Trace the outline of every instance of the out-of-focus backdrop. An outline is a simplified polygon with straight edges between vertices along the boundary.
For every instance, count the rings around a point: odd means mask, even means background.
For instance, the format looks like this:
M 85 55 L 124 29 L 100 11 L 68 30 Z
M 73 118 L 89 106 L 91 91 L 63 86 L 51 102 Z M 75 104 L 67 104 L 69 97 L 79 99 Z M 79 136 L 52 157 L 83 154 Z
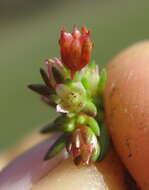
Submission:
M 145 0 L 74 0 L 17 0 L 0 0 L 0 151 L 14 143 L 25 134 L 47 122 L 54 118 L 55 114 L 53 110 L 41 103 L 36 95 L 26 88 L 27 84 L 40 82 L 39 68 L 44 66 L 44 60 L 53 56 L 59 56 L 59 52 L 58 41 L 60 28 L 64 26 L 70 30 L 74 24 L 79 26 L 84 25 L 92 29 L 92 37 L 95 43 L 93 57 L 99 65 L 104 65 L 118 52 L 122 49 L 140 40 L 148 39 L 149 35 L 149 1 Z

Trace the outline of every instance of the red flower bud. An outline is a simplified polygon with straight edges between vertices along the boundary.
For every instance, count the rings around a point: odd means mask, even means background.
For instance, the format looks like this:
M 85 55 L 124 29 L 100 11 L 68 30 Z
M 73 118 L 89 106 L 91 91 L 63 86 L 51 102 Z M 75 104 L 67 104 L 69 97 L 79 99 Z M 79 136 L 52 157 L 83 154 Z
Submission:
M 98 145 L 96 137 L 92 130 L 89 127 L 85 126 L 80 126 L 80 127 L 76 129 L 69 140 L 70 142 L 67 147 L 68 152 L 71 154 L 73 159 L 76 164 L 77 165 L 81 163 L 87 165 L 92 162 L 92 158 L 95 151 L 98 147 L 97 147 Z
M 72 33 L 69 33 L 64 29 L 61 30 L 61 36 L 59 41 L 61 53 L 61 58 L 64 65 L 70 69 L 72 74 L 73 74 L 77 71 L 81 70 L 83 67 L 89 63 L 91 55 L 93 43 L 91 41 L 90 36 L 90 32 L 86 27 L 82 27 L 82 32 L 79 31 L 77 27 L 74 27 Z

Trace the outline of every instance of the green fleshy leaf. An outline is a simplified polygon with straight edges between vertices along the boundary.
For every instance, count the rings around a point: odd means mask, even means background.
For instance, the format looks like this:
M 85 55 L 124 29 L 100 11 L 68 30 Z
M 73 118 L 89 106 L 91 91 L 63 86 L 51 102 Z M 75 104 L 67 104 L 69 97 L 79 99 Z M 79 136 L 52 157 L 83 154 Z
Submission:
M 72 133 L 75 129 L 76 128 L 75 123 L 75 119 L 70 119 L 66 121 L 65 121 L 61 128 L 62 131 L 66 133 Z
M 107 77 L 107 72 L 105 68 L 101 70 L 100 75 L 100 79 L 98 87 L 99 92 L 101 92 L 104 88 L 106 83 Z
M 28 85 L 28 88 L 37 93 L 44 96 L 49 96 L 50 95 L 50 91 L 46 85 L 42 84 L 32 84 Z
M 76 127 L 75 122 L 75 117 L 70 117 L 65 114 L 64 114 L 58 118 L 57 119 L 55 122 L 57 126 L 57 128 L 61 131 L 65 133 L 70 133 L 74 131 Z
M 62 136 L 58 138 L 58 139 L 48 151 L 45 157 L 44 156 L 44 160 L 48 160 L 52 158 L 62 151 L 65 147 L 66 145 L 66 138 L 63 134 Z
M 87 77 L 83 77 L 81 81 L 83 85 L 85 88 L 85 89 L 89 90 L 90 88 L 89 81 Z
M 68 117 L 64 114 L 60 116 L 55 119 L 54 122 L 51 123 L 46 125 L 42 128 L 40 132 L 43 134 L 49 133 L 57 131 L 61 131 L 65 133 L 70 133 L 74 131 L 76 127 L 75 124 L 75 120 L 74 118 L 70 118 Z
M 87 117 L 86 116 L 85 114 L 81 114 L 77 116 L 77 119 L 76 123 L 80 125 L 84 125 L 86 122 Z
M 82 114 L 77 117 L 77 122 L 75 122 L 79 125 L 86 125 L 90 128 L 91 128 L 93 132 L 94 132 L 96 136 L 99 136 L 100 134 L 100 128 L 96 120 L 92 117 L 88 116 L 84 114 Z
M 91 101 L 87 101 L 85 105 L 81 111 L 84 112 L 89 115 L 95 117 L 97 114 L 97 108 L 96 107 Z
M 107 154 L 109 149 L 110 142 L 110 138 L 108 130 L 106 126 L 104 125 L 106 124 L 102 124 L 101 127 L 101 134 L 99 138 L 99 142 L 100 144 L 101 150 L 98 160 L 99 161 L 103 160 Z
M 96 120 L 92 117 L 88 117 L 87 122 L 86 122 L 91 129 L 92 129 L 96 136 L 99 136 L 100 134 L 100 128 Z
M 97 143 L 97 144 L 92 154 L 91 160 L 92 162 L 96 162 L 99 158 L 101 149 L 100 150 L 100 146 L 98 142 Z

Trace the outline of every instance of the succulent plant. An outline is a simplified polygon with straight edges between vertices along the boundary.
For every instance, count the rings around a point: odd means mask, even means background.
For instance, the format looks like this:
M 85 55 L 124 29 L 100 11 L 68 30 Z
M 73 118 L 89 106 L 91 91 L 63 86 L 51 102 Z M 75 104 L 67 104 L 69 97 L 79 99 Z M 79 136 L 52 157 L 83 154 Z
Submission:
M 75 164 L 81 164 L 86 165 L 103 159 L 106 154 L 108 145 L 107 147 L 104 143 L 108 144 L 108 136 L 104 121 L 104 112 L 102 102 L 102 91 L 105 85 L 107 77 L 107 74 L 105 69 L 100 70 L 98 64 L 97 66 L 93 60 L 91 63 L 91 57 L 93 44 L 90 37 L 90 31 L 83 25 L 81 33 L 76 26 L 74 27 L 72 33 L 68 33 L 65 29 L 62 28 L 59 42 L 61 59 L 54 57 L 45 61 L 47 67 L 47 71 L 41 68 L 40 73 L 45 84 L 32 84 L 27 87 L 38 93 L 43 101 L 50 106 L 54 107 L 56 111 L 61 114 L 52 123 L 45 125 L 41 131 L 42 134 L 60 131 L 63 133 L 49 150 L 45 156 L 45 160 L 49 159 L 53 157 L 65 148 L 71 156 Z M 107 135 L 101 132 L 105 130 Z M 101 136 L 104 135 L 104 138 Z

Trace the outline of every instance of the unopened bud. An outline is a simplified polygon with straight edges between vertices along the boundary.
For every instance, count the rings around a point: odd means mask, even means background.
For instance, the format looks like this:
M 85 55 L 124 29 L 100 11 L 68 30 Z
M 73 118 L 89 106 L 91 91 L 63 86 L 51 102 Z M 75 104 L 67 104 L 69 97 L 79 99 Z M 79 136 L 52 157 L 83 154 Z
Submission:
M 100 150 L 99 152 L 99 147 L 96 135 L 94 133 L 89 127 L 85 126 L 82 126 L 77 129 L 76 129 L 72 135 L 72 144 L 70 152 L 71 152 L 73 159 L 75 162 L 80 164 L 80 162 L 86 165 L 90 164 L 93 161 L 97 160 Z
M 74 27 L 72 33 L 67 33 L 65 29 L 62 29 L 61 32 L 61 36 L 59 42 L 60 46 L 61 54 L 62 61 L 65 66 L 71 70 L 72 74 L 80 70 L 84 67 L 89 63 L 92 51 L 92 47 L 93 45 L 90 38 L 90 32 L 84 27 L 82 27 L 82 33 L 79 31 L 77 27 Z

